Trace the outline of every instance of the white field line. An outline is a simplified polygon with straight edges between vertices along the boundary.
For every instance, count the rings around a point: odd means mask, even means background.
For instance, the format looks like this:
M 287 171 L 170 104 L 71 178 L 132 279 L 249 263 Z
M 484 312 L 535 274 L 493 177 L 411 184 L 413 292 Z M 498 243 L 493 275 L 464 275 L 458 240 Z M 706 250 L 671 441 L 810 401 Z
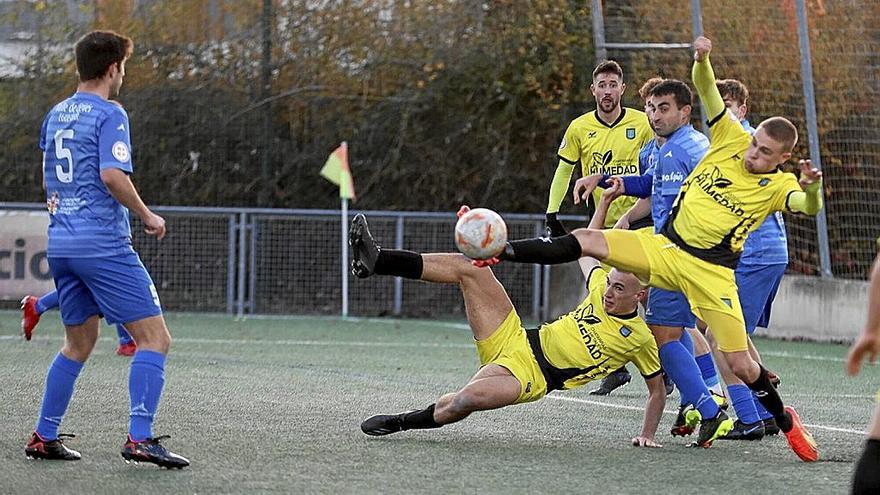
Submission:
M 644 411 L 643 407 L 613 404 L 592 400 L 555 395 L 546 395 L 546 398 L 551 399 L 580 403 L 612 408 L 639 411 Z M 866 431 L 834 427 L 804 423 L 804 425 L 810 428 L 821 430 L 855 434 L 860 435 L 867 435 Z M 676 415 L 678 411 L 664 410 L 664 414 Z

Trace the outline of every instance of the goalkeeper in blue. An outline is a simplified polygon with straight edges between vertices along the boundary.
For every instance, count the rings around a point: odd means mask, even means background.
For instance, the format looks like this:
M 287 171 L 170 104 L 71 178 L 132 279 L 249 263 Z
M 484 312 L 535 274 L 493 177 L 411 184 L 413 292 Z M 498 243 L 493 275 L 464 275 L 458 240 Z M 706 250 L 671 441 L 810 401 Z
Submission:
M 48 369 L 42 403 L 34 432 L 24 450 L 27 457 L 73 461 L 81 458 L 80 453 L 67 447 L 59 430 L 79 376 L 97 341 L 101 314 L 110 323 L 123 323 L 138 346 L 129 371 L 130 416 L 128 436 L 120 453 L 126 461 L 150 462 L 166 468 L 184 468 L 190 461 L 169 451 L 151 429 L 165 382 L 164 368 L 171 341 L 163 316 L 156 288 L 131 243 L 129 209 L 141 218 L 147 234 L 162 239 L 166 232 L 164 219 L 145 206 L 129 176 L 133 172 L 128 117 L 123 107 L 109 100 L 119 94 L 125 73 L 125 64 L 134 49 L 131 39 L 109 31 L 92 31 L 81 38 L 74 47 L 79 83 L 75 94 L 55 105 L 43 120 L 39 145 L 43 152 L 43 173 L 49 219 L 47 257 L 58 293 L 60 313 L 65 329 L 65 344 Z
M 31 295 L 26 296 L 21 302 L 22 315 L 21 326 L 22 332 L 26 340 L 31 340 L 35 327 L 39 322 L 42 314 L 51 309 L 58 308 L 59 304 L 58 293 L 56 289 L 38 298 Z M 122 324 L 118 323 L 116 325 L 118 340 L 117 355 L 128 357 L 133 356 L 137 348 L 136 344 L 128 332 Z

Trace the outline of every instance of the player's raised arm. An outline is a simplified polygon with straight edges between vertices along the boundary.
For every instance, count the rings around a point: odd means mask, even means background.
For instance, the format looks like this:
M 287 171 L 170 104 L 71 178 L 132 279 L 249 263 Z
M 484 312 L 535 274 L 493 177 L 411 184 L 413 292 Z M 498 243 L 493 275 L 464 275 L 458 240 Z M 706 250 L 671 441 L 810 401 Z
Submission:
M 696 39 L 693 44 L 695 52 L 694 55 L 694 63 L 692 69 L 692 79 L 702 102 L 705 107 L 710 123 L 727 110 L 716 84 L 716 79 L 709 59 L 709 55 L 712 49 L 712 42 L 707 38 L 701 36 Z
M 788 210 L 813 216 L 819 213 L 823 205 L 821 182 L 822 172 L 812 166 L 811 161 L 808 159 L 799 161 L 801 176 L 799 182 L 804 191 L 794 191 L 789 194 L 786 200 L 786 206 Z

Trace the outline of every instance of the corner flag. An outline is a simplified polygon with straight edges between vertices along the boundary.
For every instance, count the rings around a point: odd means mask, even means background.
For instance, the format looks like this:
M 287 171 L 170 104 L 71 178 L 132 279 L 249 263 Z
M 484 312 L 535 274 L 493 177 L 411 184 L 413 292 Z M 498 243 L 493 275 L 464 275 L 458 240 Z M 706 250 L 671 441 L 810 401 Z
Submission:
M 339 194 L 341 198 L 356 200 L 353 179 L 349 168 L 347 143 L 343 141 L 339 147 L 332 152 L 320 172 L 319 174 L 329 181 L 339 186 Z

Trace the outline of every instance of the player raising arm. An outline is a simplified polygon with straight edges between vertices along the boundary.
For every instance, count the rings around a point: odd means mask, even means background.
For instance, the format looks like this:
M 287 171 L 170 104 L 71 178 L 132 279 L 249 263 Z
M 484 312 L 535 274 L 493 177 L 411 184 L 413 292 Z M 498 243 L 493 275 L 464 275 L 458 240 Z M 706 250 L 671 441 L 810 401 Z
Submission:
M 577 308 L 557 320 L 534 329 L 525 329 L 505 290 L 489 268 L 475 268 L 464 255 L 448 253 L 421 254 L 410 251 L 381 249 L 371 235 L 363 215 L 357 215 L 352 223 L 350 241 L 353 251 L 352 272 L 361 278 L 377 275 L 399 276 L 436 283 L 457 284 L 461 290 L 482 367 L 461 390 L 444 395 L 424 409 L 400 414 L 372 416 L 363 422 L 361 428 L 367 435 L 385 435 L 405 430 L 436 428 L 462 420 L 474 412 L 539 400 L 550 391 L 575 388 L 600 378 L 629 362 L 633 362 L 645 378 L 649 393 L 642 430 L 631 441 L 636 446 L 659 447 L 654 438 L 666 397 L 655 341 L 637 312 L 638 301 L 646 291 L 636 277 L 618 270 L 605 273 L 596 259 L 586 258 L 584 264 L 589 294 Z M 606 190 L 590 225 L 601 226 L 617 190 Z
M 804 461 L 818 460 L 818 447 L 792 407 L 784 405 L 764 368 L 751 357 L 734 276 L 734 271 L 746 237 L 772 212 L 786 210 L 814 215 L 821 209 L 820 172 L 810 166 L 809 161 L 801 161 L 801 186 L 794 175 L 780 171 L 778 166 L 790 159 L 797 136 L 795 125 L 781 117 L 773 117 L 761 123 L 754 136 L 750 135 L 726 109 L 717 88 L 708 56 L 712 42 L 703 37 L 696 39 L 693 79 L 710 116 L 710 150 L 685 181 L 662 232 L 654 235 L 636 231 L 579 229 L 566 236 L 548 239 L 541 238 L 509 242 L 499 258 L 521 262 L 548 264 L 566 263 L 584 256 L 595 257 L 614 267 L 631 272 L 652 286 L 684 293 L 695 315 L 709 325 L 730 368 L 751 390 L 756 391 L 761 403 L 773 416 L 795 453 Z M 721 427 L 727 419 L 719 416 L 715 418 L 703 418 L 697 443 L 706 447 L 722 434 Z

